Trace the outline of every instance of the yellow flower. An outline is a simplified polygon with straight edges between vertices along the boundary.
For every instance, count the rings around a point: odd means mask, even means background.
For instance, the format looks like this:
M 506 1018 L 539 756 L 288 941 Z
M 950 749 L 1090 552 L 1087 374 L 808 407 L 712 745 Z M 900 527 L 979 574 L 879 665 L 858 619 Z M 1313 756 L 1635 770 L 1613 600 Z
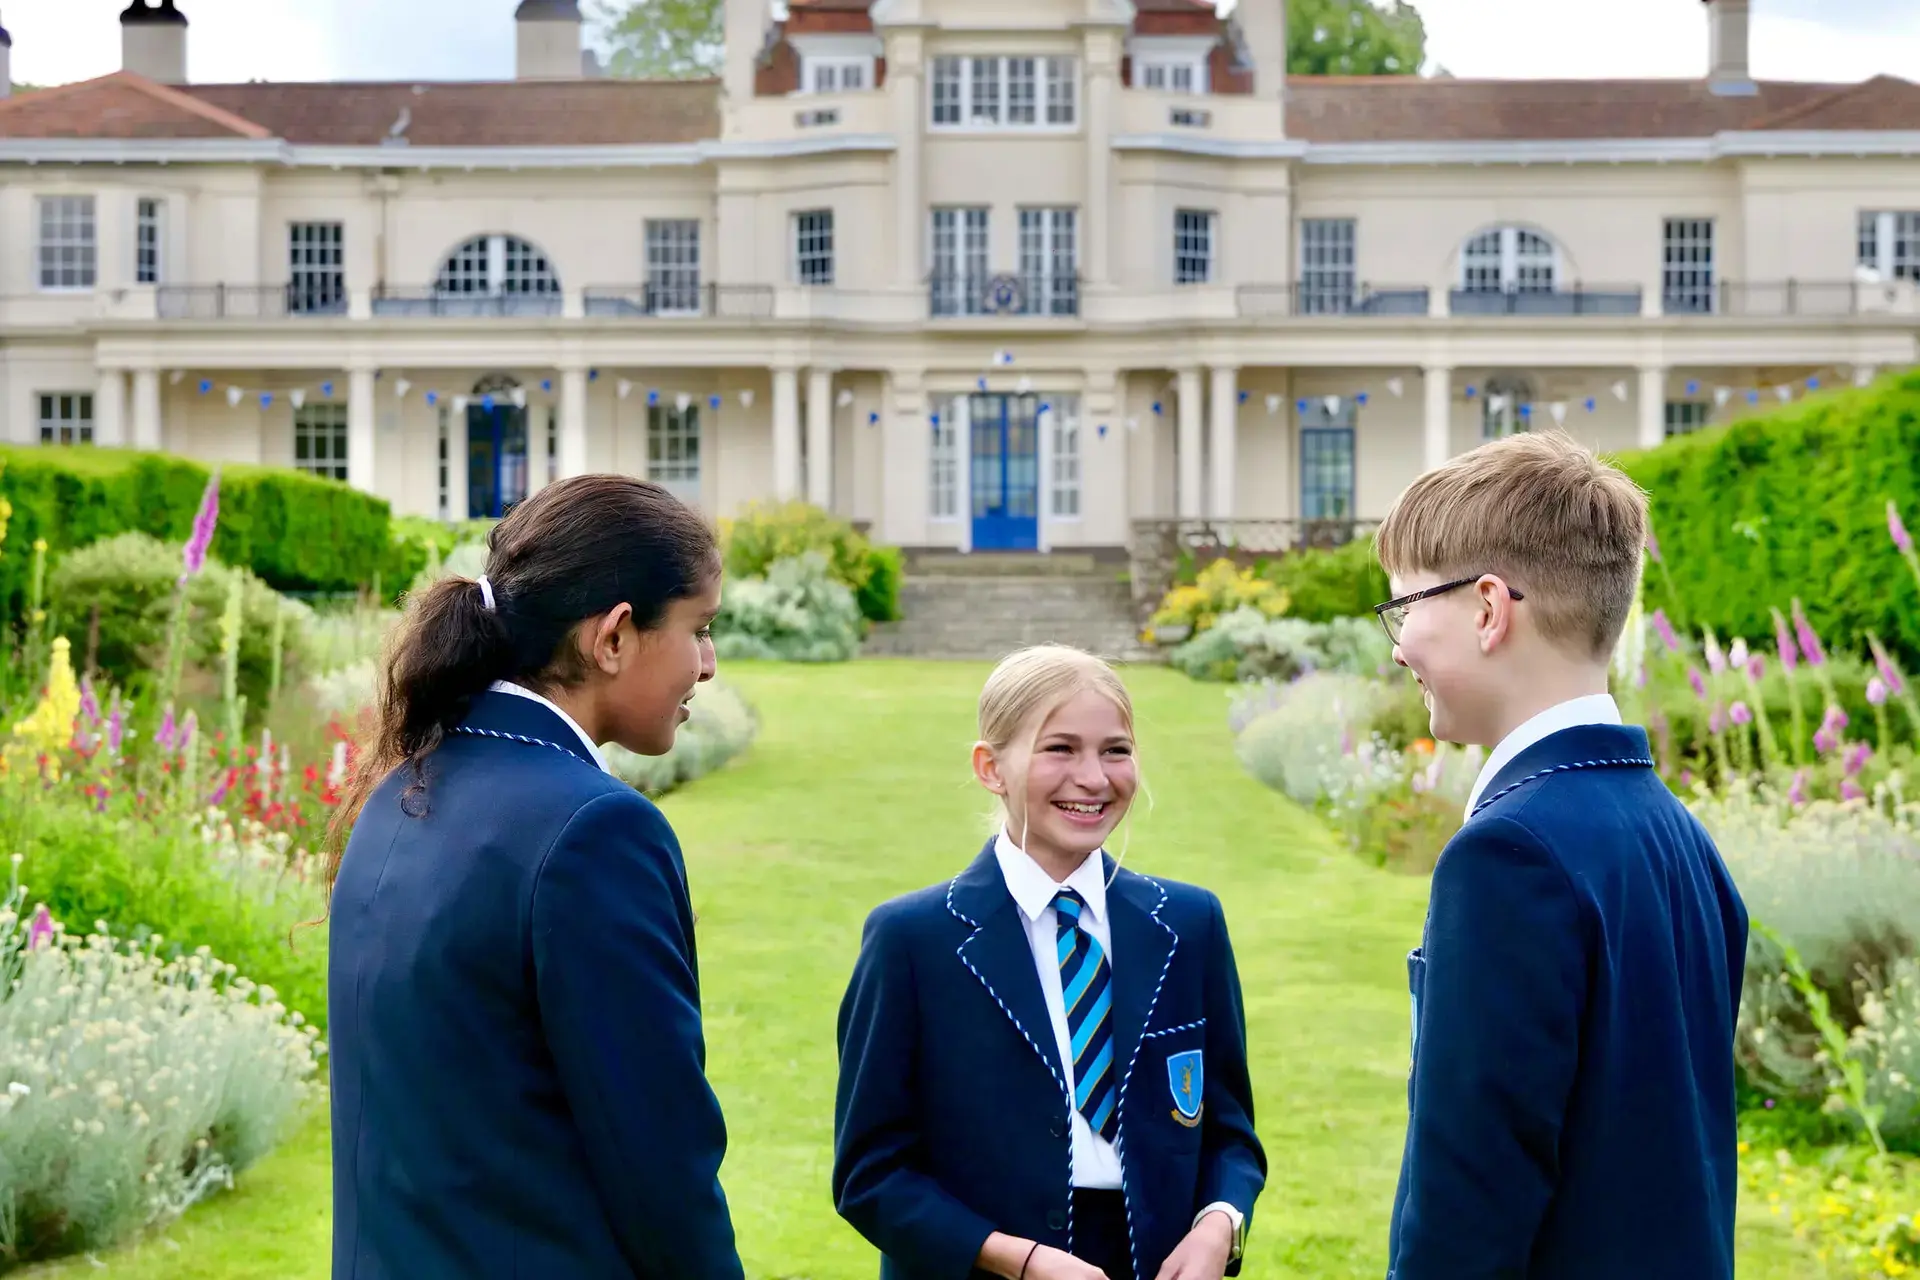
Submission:
M 72 742 L 74 723 L 79 713 L 81 698 L 70 658 L 70 642 L 64 637 L 56 637 L 52 643 L 52 653 L 45 696 L 29 716 L 14 726 L 13 733 L 18 742 L 12 750 L 32 756 L 43 754 L 49 758 L 49 768 L 58 776 L 58 755 Z
M 36 539 L 32 549 L 37 553 L 44 554 L 48 549 L 48 544 L 44 538 Z

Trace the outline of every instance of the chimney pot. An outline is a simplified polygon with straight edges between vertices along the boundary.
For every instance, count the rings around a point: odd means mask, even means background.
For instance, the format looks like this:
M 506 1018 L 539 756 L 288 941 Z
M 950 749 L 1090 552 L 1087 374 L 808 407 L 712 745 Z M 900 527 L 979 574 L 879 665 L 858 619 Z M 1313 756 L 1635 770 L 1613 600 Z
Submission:
M 582 78 L 585 67 L 582 43 L 584 20 L 577 0 L 522 0 L 515 13 L 516 33 L 516 76 L 523 80 L 570 80 Z
M 1710 58 L 1707 84 L 1713 93 L 1728 96 L 1745 96 L 1758 93 L 1750 73 L 1750 0 L 1704 0 L 1708 7 L 1710 34 Z
M 178 9 L 176 0 L 163 0 L 156 6 L 144 0 L 134 0 L 120 16 L 122 31 L 123 69 L 163 84 L 184 84 L 187 80 L 187 52 L 188 18 Z

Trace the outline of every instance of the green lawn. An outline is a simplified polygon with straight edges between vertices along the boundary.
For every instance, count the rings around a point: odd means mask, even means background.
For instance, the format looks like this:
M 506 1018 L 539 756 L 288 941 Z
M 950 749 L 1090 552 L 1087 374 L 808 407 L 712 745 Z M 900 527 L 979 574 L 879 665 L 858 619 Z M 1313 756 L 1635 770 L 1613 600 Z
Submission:
M 731 666 L 729 673 L 762 712 L 763 734 L 742 763 L 671 798 L 666 807 L 688 851 L 700 937 L 712 1074 L 730 1122 L 733 1146 L 724 1172 L 749 1273 L 756 1280 L 866 1280 L 877 1272 L 874 1253 L 833 1214 L 829 1192 L 835 1013 L 867 910 L 889 896 L 952 876 L 980 847 L 988 808 L 965 764 L 983 665 L 867 661 L 834 667 Z M 1155 804 L 1139 808 L 1127 860 L 1145 871 L 1214 886 L 1225 899 L 1247 998 L 1260 1130 L 1270 1155 L 1271 1178 L 1258 1210 L 1247 1274 L 1253 1277 L 1378 1277 L 1383 1273 L 1386 1227 L 1403 1135 L 1407 1042 L 1404 952 L 1418 939 L 1426 882 L 1371 870 L 1335 848 L 1314 820 L 1245 776 L 1232 756 L 1223 691 L 1156 668 L 1128 673 L 1138 704 L 1142 764 Z M 318 1119 L 228 1195 L 197 1210 L 158 1239 L 106 1260 L 111 1274 L 160 1280 L 322 1280 L 328 1272 L 326 1133 Z M 1801 1280 L 1822 1274 L 1787 1236 L 1760 1221 L 1742 1225 L 1742 1278 Z M 84 1260 L 33 1276 L 94 1274 Z

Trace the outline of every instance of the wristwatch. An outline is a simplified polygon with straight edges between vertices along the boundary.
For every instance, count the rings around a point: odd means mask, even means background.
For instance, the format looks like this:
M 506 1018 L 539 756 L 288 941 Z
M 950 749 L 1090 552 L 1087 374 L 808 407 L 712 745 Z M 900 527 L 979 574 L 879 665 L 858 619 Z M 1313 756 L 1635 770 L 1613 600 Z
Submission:
M 1218 1212 L 1227 1216 L 1233 1228 L 1233 1243 L 1229 1261 L 1238 1261 L 1242 1259 L 1245 1247 L 1247 1230 L 1244 1215 L 1235 1207 L 1229 1203 L 1222 1201 L 1212 1203 L 1203 1208 L 1194 1218 L 1192 1226 L 1196 1227 L 1209 1214 Z

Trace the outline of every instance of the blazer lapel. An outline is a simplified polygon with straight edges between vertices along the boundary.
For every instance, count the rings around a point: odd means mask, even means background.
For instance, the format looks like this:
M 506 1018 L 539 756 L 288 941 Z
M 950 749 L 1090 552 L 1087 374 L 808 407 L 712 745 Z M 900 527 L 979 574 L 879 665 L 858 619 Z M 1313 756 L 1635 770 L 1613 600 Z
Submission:
M 1107 896 L 1112 944 L 1112 1008 L 1115 1062 L 1123 1065 L 1119 1077 L 1118 1104 L 1124 1107 L 1126 1093 L 1140 1046 L 1153 1015 L 1164 978 L 1179 942 L 1176 933 L 1157 916 L 1166 899 L 1165 890 L 1148 878 L 1122 870 L 1112 879 Z
M 1066 1080 L 1022 914 L 1007 889 L 990 841 L 978 859 L 948 886 L 948 911 L 973 930 L 956 951 L 957 958 L 975 975 L 1051 1073 L 1063 1096 L 1067 1096 Z

